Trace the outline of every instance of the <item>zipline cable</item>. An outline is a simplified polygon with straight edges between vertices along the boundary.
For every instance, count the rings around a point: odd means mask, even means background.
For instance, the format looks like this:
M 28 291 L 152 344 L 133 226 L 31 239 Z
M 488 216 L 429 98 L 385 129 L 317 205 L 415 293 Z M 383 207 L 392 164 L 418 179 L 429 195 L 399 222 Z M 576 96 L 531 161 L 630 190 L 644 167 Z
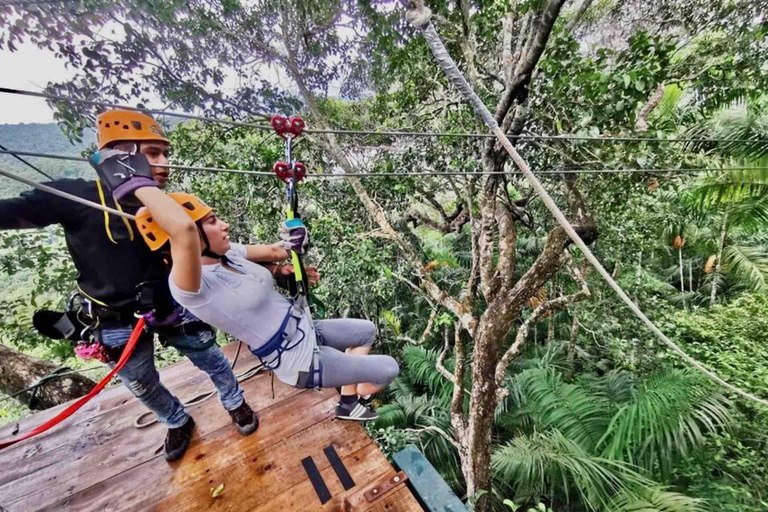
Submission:
M 567 135 L 539 135 L 533 134 L 512 136 L 508 137 L 519 141 L 534 140 L 558 141 L 611 142 L 637 143 L 646 142 L 675 143 L 734 143 L 750 145 L 768 145 L 768 139 L 689 138 L 674 138 L 624 137 L 610 137 Z M 0 93 L 13 94 L 44 98 L 73 103 L 77 103 L 129 110 L 214 123 L 253 128 L 261 130 L 271 130 L 270 125 L 233 121 L 229 120 L 154 109 L 140 108 L 106 102 L 87 100 L 70 97 L 4 87 L 0 87 Z M 482 133 L 422 132 L 401 130 L 397 131 L 376 131 L 333 129 L 305 129 L 305 133 L 326 134 L 404 137 L 494 138 L 494 134 Z
M 41 93 L 4 87 L 0 87 L 0 93 L 14 94 L 51 99 L 72 103 L 80 103 L 94 106 L 98 106 L 128 110 L 159 115 L 211 122 L 233 126 L 247 127 L 265 130 L 272 130 L 268 124 L 261 124 L 240 122 L 223 119 L 215 119 L 176 112 L 169 112 L 158 109 L 141 108 L 105 102 L 80 99 L 57 95 Z
M 407 12 L 407 17 L 415 27 L 421 30 L 436 60 L 447 76 L 460 91 L 464 97 L 472 106 L 477 114 L 493 132 L 517 166 L 521 169 L 539 197 L 561 225 L 571 239 L 581 250 L 585 257 L 639 319 L 666 345 L 676 353 L 685 361 L 715 382 L 742 397 L 768 407 L 768 401 L 760 398 L 725 381 L 686 353 L 663 333 L 642 311 L 630 298 L 607 271 L 574 229 L 563 213 L 503 132 L 493 116 L 468 83 L 443 44 L 430 19 L 431 11 L 422 5 L 418 8 L 410 8 Z
M 578 174 L 614 174 L 637 173 L 691 173 L 715 171 L 753 170 L 768 170 L 768 167 L 737 166 L 735 167 L 679 168 L 632 168 L 626 169 L 616 168 L 594 169 L 566 169 L 554 171 L 537 171 L 536 174 L 543 175 Z M 510 175 L 524 175 L 523 171 L 491 171 L 487 172 L 453 171 L 443 172 L 433 171 L 425 172 L 378 172 L 307 174 L 304 179 L 328 179 L 350 177 L 360 178 L 393 177 L 455 176 Z M 153 164 L 153 167 L 191 171 L 244 174 L 271 177 L 275 177 L 273 172 L 198 166 L 191 166 L 172 164 Z M 87 158 L 34 152 L 0 149 L 0 154 L 18 155 L 81 162 L 87 162 Z
M 54 178 L 26 160 L 15 154 L 9 153 L 15 158 L 25 164 L 50 180 L 53 180 Z M 0 144 L 0 150 L 8 151 L 6 147 Z

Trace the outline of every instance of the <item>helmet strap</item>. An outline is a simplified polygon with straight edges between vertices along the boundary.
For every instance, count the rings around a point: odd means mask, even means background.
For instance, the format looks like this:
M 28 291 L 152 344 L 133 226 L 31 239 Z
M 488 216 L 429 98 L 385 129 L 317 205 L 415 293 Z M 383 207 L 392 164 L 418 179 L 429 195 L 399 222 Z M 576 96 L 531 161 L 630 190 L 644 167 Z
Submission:
M 225 257 L 216 253 L 211 250 L 209 240 L 206 234 L 202 225 L 198 221 L 197 223 L 198 229 L 201 235 L 201 237 L 204 243 L 204 247 L 201 253 L 202 256 L 210 257 L 216 259 L 221 259 Z

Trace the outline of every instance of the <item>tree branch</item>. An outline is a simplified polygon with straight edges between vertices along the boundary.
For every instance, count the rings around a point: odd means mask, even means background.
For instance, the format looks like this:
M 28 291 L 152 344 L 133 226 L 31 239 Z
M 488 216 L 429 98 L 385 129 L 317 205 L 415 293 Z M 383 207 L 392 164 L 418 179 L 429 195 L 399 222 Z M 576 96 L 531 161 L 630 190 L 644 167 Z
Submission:
M 466 420 L 463 413 L 464 380 L 465 376 L 464 353 L 464 346 L 461 335 L 461 324 L 458 322 L 454 322 L 454 386 L 451 404 L 451 419 L 455 434 L 461 443 L 465 444 Z
M 515 223 L 510 210 L 504 203 L 498 203 L 496 211 L 496 217 L 499 228 L 499 254 L 497 267 L 500 281 L 501 293 L 508 291 L 514 285 L 514 277 L 516 262 L 516 248 L 517 232 Z
M 590 291 L 582 273 L 574 263 L 570 254 L 566 252 L 565 255 L 569 272 L 574 279 L 581 287 L 580 291 L 574 294 L 566 296 L 562 296 L 545 302 L 538 306 L 524 322 L 518 330 L 515 341 L 505 353 L 497 365 L 495 375 L 496 382 L 500 396 L 497 397 L 498 402 L 506 396 L 506 391 L 501 385 L 506 373 L 508 367 L 514 357 L 517 356 L 529 332 L 531 326 L 546 312 L 562 308 L 570 304 L 590 296 Z
M 442 350 L 438 357 L 436 363 L 436 367 L 439 373 L 446 379 L 454 384 L 454 386 L 458 386 L 455 376 L 446 369 L 444 365 L 444 361 L 450 346 L 449 339 L 449 326 L 445 324 L 444 329 L 444 345 Z
M 578 9 L 566 27 L 566 32 L 571 32 L 581 20 L 583 16 L 594 0 L 582 0 L 581 4 L 580 4 Z
M 411 338 L 407 336 L 401 336 L 398 338 L 408 342 L 413 345 L 417 346 L 422 345 L 426 342 L 431 331 L 438 312 L 438 308 L 433 308 L 431 313 L 426 327 L 418 341 Z
M 647 119 L 650 114 L 661 102 L 663 98 L 665 89 L 664 83 L 659 83 L 655 91 L 650 96 L 639 112 L 637 118 L 635 127 L 638 132 L 647 132 L 648 128 L 648 124 Z

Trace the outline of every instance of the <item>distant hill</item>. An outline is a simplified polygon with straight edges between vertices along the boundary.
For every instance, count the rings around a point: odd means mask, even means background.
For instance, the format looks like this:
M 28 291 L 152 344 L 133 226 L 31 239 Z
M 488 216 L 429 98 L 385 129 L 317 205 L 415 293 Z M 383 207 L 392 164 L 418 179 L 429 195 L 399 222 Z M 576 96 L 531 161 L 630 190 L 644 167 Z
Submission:
M 84 137 L 84 143 L 72 144 L 54 122 L 49 124 L 0 124 L 0 144 L 9 149 L 74 156 L 79 156 L 82 151 L 95 141 L 95 135 L 87 132 Z M 54 178 L 94 178 L 94 172 L 85 162 L 80 163 L 30 157 L 22 157 Z M 37 182 L 49 181 L 45 177 L 9 155 L 0 154 L 0 168 L 7 171 Z M 0 177 L 0 198 L 6 198 L 15 196 L 30 187 L 4 177 Z

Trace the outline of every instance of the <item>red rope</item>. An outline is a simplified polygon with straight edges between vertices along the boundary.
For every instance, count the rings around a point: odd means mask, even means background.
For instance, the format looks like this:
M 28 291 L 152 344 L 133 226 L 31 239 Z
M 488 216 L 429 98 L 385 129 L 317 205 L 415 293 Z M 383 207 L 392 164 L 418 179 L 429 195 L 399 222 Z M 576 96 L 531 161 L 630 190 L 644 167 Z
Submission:
M 100 392 L 122 368 L 130 357 L 141 336 L 145 323 L 143 318 L 140 317 L 116 365 L 88 394 L 80 398 L 54 417 L 50 419 L 41 425 L 17 437 L 0 441 L 0 450 L 23 440 L 30 438 L 48 430 L 68 418 Z

